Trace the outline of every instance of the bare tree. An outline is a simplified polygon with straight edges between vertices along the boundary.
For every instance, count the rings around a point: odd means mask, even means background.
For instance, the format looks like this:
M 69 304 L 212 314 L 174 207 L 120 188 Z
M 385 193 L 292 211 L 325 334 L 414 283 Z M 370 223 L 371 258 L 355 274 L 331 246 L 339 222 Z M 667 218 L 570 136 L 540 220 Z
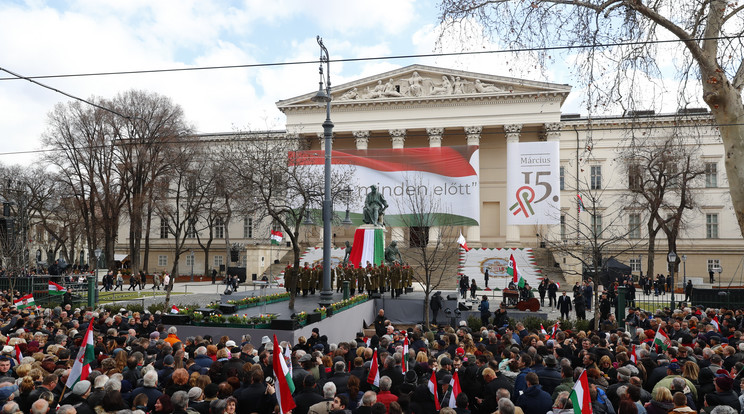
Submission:
M 295 291 L 302 250 L 300 238 L 300 228 L 306 213 L 311 206 L 321 205 L 323 196 L 322 165 L 316 165 L 312 160 L 314 155 L 301 150 L 307 147 L 307 142 L 302 138 L 287 137 L 282 133 L 244 133 L 237 144 L 221 154 L 232 174 L 246 193 L 250 194 L 255 201 L 256 215 L 262 218 L 270 218 L 275 226 L 282 229 L 286 237 L 289 237 L 292 247 L 294 272 L 285 273 L 285 283 L 291 295 L 289 305 L 290 309 L 294 308 Z M 331 193 L 333 200 L 341 200 L 348 196 L 343 188 L 353 174 L 353 169 L 343 166 L 334 166 L 332 172 Z
M 129 118 L 110 117 L 112 137 L 116 143 L 117 165 L 126 188 L 125 194 L 130 226 L 129 231 L 129 251 L 132 274 L 137 273 L 141 265 L 140 253 L 143 234 L 143 225 L 149 227 L 147 208 L 151 203 L 152 192 L 150 186 L 158 181 L 169 170 L 172 160 L 168 156 L 167 146 L 187 137 L 193 130 L 187 123 L 181 107 L 175 104 L 168 97 L 143 91 L 131 90 L 116 96 L 109 105 Z
M 206 160 L 198 155 L 194 144 L 180 144 L 174 143 L 168 147 L 167 155 L 170 159 L 170 167 L 158 181 L 159 190 L 155 193 L 166 196 L 162 199 L 154 200 L 158 214 L 167 224 L 169 234 L 173 236 L 173 249 L 174 259 L 169 283 L 166 287 L 165 308 L 169 309 L 171 292 L 175 279 L 179 273 L 179 261 L 181 255 L 189 250 L 184 247 L 189 235 L 187 231 L 188 226 L 196 220 L 204 206 L 204 198 L 208 189 L 214 185 L 213 176 L 200 174 Z
M 600 317 L 598 302 L 599 295 L 598 288 L 601 282 L 599 274 L 607 260 L 617 257 L 633 250 L 639 241 L 629 238 L 631 230 L 626 222 L 626 208 L 600 183 L 581 182 L 577 195 L 581 195 L 586 214 L 580 215 L 579 220 L 568 220 L 568 214 L 563 222 L 560 235 L 551 233 L 544 239 L 547 247 L 556 252 L 572 258 L 581 264 L 580 275 L 588 274 L 593 277 L 594 329 L 598 329 Z
M 741 97 L 744 84 L 744 50 L 741 46 L 741 37 L 744 32 L 744 5 L 723 0 L 661 0 L 650 2 L 634 0 L 539 0 L 518 2 L 502 0 L 442 0 L 440 19 L 444 26 L 456 30 L 472 19 L 482 25 L 487 35 L 491 35 L 510 48 L 536 48 L 536 54 L 543 64 L 561 51 L 547 49 L 543 46 L 565 45 L 569 47 L 565 54 L 576 53 L 572 46 L 580 47 L 582 55 L 576 59 L 575 77 L 588 91 L 586 106 L 590 112 L 615 102 L 632 109 L 637 90 L 656 83 L 664 74 L 660 67 L 673 64 L 680 80 L 678 92 L 685 107 L 690 98 L 686 93 L 690 90 L 699 90 L 703 101 L 707 104 L 720 131 L 725 149 L 725 163 L 730 193 L 740 230 L 744 236 L 744 165 L 744 107 Z M 657 40 L 671 38 L 679 42 L 662 44 Z M 681 60 L 670 59 L 676 53 L 682 56 Z
M 101 109 L 85 106 L 78 102 L 70 102 L 66 104 L 57 104 L 49 116 L 47 129 L 42 138 L 43 144 L 55 150 L 46 154 L 45 159 L 59 171 L 58 181 L 62 191 L 75 198 L 77 206 L 80 210 L 87 243 L 90 249 L 88 253 L 90 262 L 96 261 L 94 252 L 102 238 L 104 247 L 103 252 L 109 268 L 114 266 L 114 248 L 118 233 L 119 218 L 124 201 L 124 191 L 115 161 L 108 118 L 111 114 Z M 90 98 L 96 103 L 105 105 L 100 99 Z
M 683 218 L 684 212 L 692 209 L 696 206 L 694 189 L 700 176 L 705 172 L 704 166 L 699 160 L 700 150 L 698 137 L 675 129 L 670 135 L 656 136 L 648 131 L 631 131 L 632 136 L 627 140 L 627 144 L 620 154 L 620 158 L 628 178 L 628 187 L 632 196 L 631 203 L 645 213 L 648 236 L 647 252 L 648 256 L 647 273 L 653 276 L 656 238 L 659 231 L 663 231 L 666 236 L 669 251 L 676 251 L 676 240 L 685 222 Z
M 424 291 L 425 297 L 422 310 L 425 325 L 430 327 L 429 306 L 432 293 L 437 290 L 443 281 L 450 278 L 456 271 L 459 255 L 459 246 L 456 240 L 462 228 L 453 221 L 454 216 L 441 204 L 440 199 L 427 192 L 428 184 L 423 182 L 421 176 L 414 176 L 407 180 L 416 191 L 407 192 L 402 196 L 395 199 L 400 212 L 404 212 L 393 225 L 409 229 L 409 239 L 410 248 L 404 250 L 403 256 L 405 261 L 413 267 L 413 279 L 421 285 Z

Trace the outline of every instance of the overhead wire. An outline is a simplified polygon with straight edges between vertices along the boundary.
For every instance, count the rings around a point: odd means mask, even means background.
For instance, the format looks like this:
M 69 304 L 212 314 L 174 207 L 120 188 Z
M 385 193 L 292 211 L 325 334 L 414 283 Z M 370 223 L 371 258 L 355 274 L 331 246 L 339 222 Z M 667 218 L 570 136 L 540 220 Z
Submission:
M 46 79 L 140 74 L 229 69 L 317 64 L 317 60 L 310 61 L 276 62 L 249 64 L 211 66 L 123 71 L 25 76 L 3 67 L 0 70 L 10 74 L 14 77 L 1 77 L 0 81 L 17 80 L 25 80 L 36 85 L 113 114 L 131 120 L 131 116 L 123 114 L 115 110 L 76 96 L 38 81 L 35 79 Z M 649 44 L 680 43 L 686 41 L 720 40 L 737 38 L 741 36 L 721 36 L 717 37 L 705 37 L 684 40 L 678 39 L 656 40 L 584 45 L 572 45 L 496 50 L 451 52 L 352 58 L 330 59 L 329 62 L 351 62 L 423 58 L 508 53 L 539 52 L 606 47 L 635 46 Z M 32 150 L 0 152 L 0 156 L 7 155 L 19 155 L 36 154 L 57 151 L 53 148 Z M 695 127 L 708 126 L 713 127 L 743 125 L 739 123 L 723 124 L 712 123 L 708 125 L 692 125 L 687 127 Z M 627 129 L 622 126 L 597 128 L 592 126 L 592 131 Z M 296 138 L 269 137 L 270 140 L 288 140 Z M 669 126 L 645 126 L 649 129 L 662 128 L 669 128 Z M 79 149 L 96 149 L 95 145 Z M 353 137 L 337 137 L 343 139 L 353 139 Z M 204 142 L 199 139 L 189 142 Z M 661 115 L 657 118 L 668 117 L 668 115 Z M 182 140 L 178 143 L 190 143 Z M 685 127 L 681 124 L 674 127 Z M 226 136 L 234 134 L 226 133 Z M 415 136 L 414 133 L 407 136 Z M 580 119 L 566 120 L 575 121 Z

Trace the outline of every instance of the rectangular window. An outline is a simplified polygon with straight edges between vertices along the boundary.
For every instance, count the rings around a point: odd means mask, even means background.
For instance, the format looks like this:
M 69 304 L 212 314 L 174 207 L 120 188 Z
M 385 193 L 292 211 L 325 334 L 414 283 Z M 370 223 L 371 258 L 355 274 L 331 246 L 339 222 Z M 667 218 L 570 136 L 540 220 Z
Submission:
M 667 164 L 666 172 L 668 187 L 671 188 L 677 188 L 679 185 L 679 180 L 680 176 L 678 163 L 671 162 Z
M 708 259 L 707 262 L 707 267 L 708 271 L 710 271 L 717 272 L 720 266 L 720 259 Z
M 641 218 L 640 214 L 634 213 L 629 214 L 629 238 L 634 239 L 641 239 Z
M 214 233 L 214 238 L 220 239 L 224 238 L 224 229 L 225 231 L 224 219 L 220 217 L 217 217 L 214 222 L 214 227 L 213 225 Z
M 191 220 L 188 224 L 186 230 L 186 237 L 189 238 L 195 238 L 197 237 L 196 228 L 196 222 L 195 220 Z
M 244 217 L 243 230 L 243 238 L 252 238 L 253 236 L 253 219 L 249 217 L 245 218 Z
M 630 258 L 629 263 L 631 268 L 631 272 L 640 272 L 641 270 L 641 259 L 639 258 Z
M 717 163 L 705 163 L 705 186 L 708 188 L 717 188 Z
M 706 214 L 706 238 L 710 239 L 714 239 L 718 238 L 718 214 L 714 213 Z
M 168 220 L 164 218 L 161 218 L 160 225 L 160 239 L 164 239 L 168 238 L 169 234 L 169 231 Z
M 567 240 L 566 221 L 566 216 L 561 214 L 560 219 L 560 228 L 561 240 Z
M 193 266 L 195 262 L 195 257 L 193 253 L 191 254 L 187 254 L 186 257 L 186 266 Z
M 560 190 L 565 190 L 565 167 L 561 166 L 560 169 L 559 178 L 560 176 Z
M 598 214 L 593 216 L 592 215 L 591 223 L 593 234 L 597 236 L 597 237 L 601 237 L 602 229 L 602 215 Z
M 601 166 L 591 166 L 590 175 L 590 188 L 593 190 L 598 190 L 602 188 L 602 175 Z
M 631 190 L 640 190 L 642 187 L 642 183 L 641 170 L 640 165 L 634 164 L 629 166 L 628 175 L 629 173 L 628 180 L 628 188 Z
M 218 270 L 220 266 L 224 264 L 223 257 L 222 255 L 215 255 L 214 258 L 214 267 Z
M 167 255 L 159 255 L 158 258 L 158 266 L 163 267 L 168 266 Z

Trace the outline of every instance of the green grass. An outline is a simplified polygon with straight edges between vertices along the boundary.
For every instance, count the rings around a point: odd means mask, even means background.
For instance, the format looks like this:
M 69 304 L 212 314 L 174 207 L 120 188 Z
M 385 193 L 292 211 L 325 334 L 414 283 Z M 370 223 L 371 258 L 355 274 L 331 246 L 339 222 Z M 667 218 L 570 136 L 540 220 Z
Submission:
M 104 303 L 118 301 L 142 299 L 144 298 L 161 297 L 165 297 L 165 291 L 155 291 L 157 292 L 147 291 L 129 292 L 125 291 L 123 292 L 119 291 L 115 292 L 112 291 L 108 292 L 99 292 L 99 302 Z M 186 294 L 183 292 L 171 292 L 171 295 L 181 295 Z

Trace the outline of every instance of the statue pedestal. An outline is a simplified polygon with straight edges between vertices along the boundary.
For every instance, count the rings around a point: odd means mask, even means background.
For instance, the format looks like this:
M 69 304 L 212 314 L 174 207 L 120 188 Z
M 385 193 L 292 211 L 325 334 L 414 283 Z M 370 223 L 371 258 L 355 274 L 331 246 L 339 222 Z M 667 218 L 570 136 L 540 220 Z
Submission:
M 354 240 L 351 254 L 349 260 L 356 267 L 364 267 L 369 263 L 377 267 L 384 262 L 385 238 L 386 229 L 384 227 L 367 224 L 364 224 L 356 229 L 354 236 Z

